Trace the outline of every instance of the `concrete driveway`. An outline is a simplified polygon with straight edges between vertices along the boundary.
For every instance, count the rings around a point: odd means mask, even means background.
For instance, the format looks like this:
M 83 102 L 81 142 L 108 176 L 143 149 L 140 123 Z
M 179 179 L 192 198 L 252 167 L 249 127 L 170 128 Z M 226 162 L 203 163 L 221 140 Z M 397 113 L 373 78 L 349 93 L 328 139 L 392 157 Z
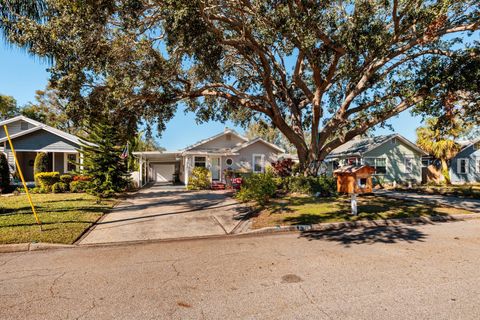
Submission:
M 192 237 L 230 234 L 242 221 L 247 209 L 232 198 L 228 192 L 222 191 L 187 191 L 183 188 L 156 185 L 140 191 L 124 201 L 112 211 L 104 216 L 84 238 L 80 240 L 80 244 L 108 243 L 115 242 Z

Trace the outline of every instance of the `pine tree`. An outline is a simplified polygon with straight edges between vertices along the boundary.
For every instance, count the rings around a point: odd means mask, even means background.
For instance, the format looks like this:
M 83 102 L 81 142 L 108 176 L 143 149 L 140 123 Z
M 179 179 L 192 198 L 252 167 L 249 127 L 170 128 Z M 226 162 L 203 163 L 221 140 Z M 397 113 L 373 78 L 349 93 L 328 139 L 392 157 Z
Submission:
M 122 148 L 124 141 L 120 138 L 114 125 L 105 123 L 99 123 L 91 126 L 88 138 L 85 143 L 82 144 L 80 152 L 83 157 L 83 173 L 90 178 L 88 192 L 101 198 L 113 196 L 115 193 L 125 191 L 128 186 L 130 180 L 125 160 L 121 159 Z

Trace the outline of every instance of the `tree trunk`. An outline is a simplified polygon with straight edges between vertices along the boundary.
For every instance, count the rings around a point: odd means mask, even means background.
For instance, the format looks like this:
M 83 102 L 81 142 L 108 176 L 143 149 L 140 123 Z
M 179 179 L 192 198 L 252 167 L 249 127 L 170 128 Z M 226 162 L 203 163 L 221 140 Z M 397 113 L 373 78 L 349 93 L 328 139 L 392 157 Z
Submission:
M 449 171 L 447 161 L 446 159 L 440 159 L 441 161 L 441 171 L 445 179 L 446 184 L 449 185 L 451 184 L 449 173 Z

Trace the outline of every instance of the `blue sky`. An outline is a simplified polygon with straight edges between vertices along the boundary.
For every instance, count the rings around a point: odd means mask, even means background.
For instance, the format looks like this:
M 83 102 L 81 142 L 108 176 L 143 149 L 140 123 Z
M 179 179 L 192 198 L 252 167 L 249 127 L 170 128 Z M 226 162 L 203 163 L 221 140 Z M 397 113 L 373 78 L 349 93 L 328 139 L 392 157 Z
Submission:
M 17 101 L 20 106 L 34 100 L 36 90 L 44 89 L 47 83 L 49 76 L 47 69 L 49 66 L 46 62 L 34 57 L 30 56 L 23 51 L 16 48 L 7 47 L 2 40 L 0 47 L 0 94 L 13 96 Z M 226 126 L 233 128 L 240 132 L 244 131 L 240 128 L 236 128 L 230 123 L 224 124 L 216 122 L 212 122 L 198 125 L 195 121 L 195 116 L 191 113 L 185 114 L 180 109 L 174 118 L 167 125 L 167 129 L 158 140 L 160 145 L 169 150 L 176 150 L 223 131 Z M 415 130 L 420 124 L 421 119 L 413 116 L 407 111 L 392 119 L 388 122 L 394 126 L 395 131 L 403 135 L 407 138 L 413 141 L 415 140 Z M 387 129 L 377 129 L 374 134 L 388 134 L 393 132 Z

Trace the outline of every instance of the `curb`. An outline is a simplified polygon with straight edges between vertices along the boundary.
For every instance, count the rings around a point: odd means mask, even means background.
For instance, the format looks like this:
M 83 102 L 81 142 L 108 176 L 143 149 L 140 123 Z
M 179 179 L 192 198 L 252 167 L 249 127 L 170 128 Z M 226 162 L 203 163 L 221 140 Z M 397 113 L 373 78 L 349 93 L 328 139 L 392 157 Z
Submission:
M 190 237 L 163 239 L 138 240 L 130 241 L 107 243 L 86 244 L 82 245 L 78 244 L 69 245 L 46 243 L 28 243 L 0 245 L 0 253 L 6 253 L 35 251 L 55 249 L 81 248 L 94 247 L 103 247 L 142 244 L 166 242 L 188 241 L 214 239 L 228 239 L 240 237 L 259 236 L 277 233 L 297 232 L 326 231 L 344 229 L 370 228 L 400 225 L 405 225 L 432 224 L 440 222 L 453 222 L 469 220 L 480 219 L 480 213 L 446 216 L 439 216 L 412 218 L 376 220 L 368 220 L 352 222 L 345 222 L 327 223 L 308 225 L 285 226 L 269 227 L 238 233 L 231 234 Z
M 342 222 L 326 223 L 307 225 L 281 226 L 271 227 L 267 227 L 249 231 L 241 234 L 256 234 L 280 232 L 291 232 L 298 231 L 302 232 L 311 231 L 326 231 L 338 229 L 346 229 L 365 228 L 382 227 L 398 225 L 432 224 L 440 222 L 454 222 L 468 220 L 480 219 L 480 213 L 474 213 L 472 214 L 468 214 L 444 216 L 419 217 L 415 218 L 389 219 L 377 220 L 364 220 L 352 222 Z
M 22 243 L 18 244 L 10 244 L 0 245 L 0 253 L 26 252 L 27 251 L 38 251 L 42 250 L 55 249 L 70 248 L 77 247 L 74 245 L 69 245 L 50 243 Z

